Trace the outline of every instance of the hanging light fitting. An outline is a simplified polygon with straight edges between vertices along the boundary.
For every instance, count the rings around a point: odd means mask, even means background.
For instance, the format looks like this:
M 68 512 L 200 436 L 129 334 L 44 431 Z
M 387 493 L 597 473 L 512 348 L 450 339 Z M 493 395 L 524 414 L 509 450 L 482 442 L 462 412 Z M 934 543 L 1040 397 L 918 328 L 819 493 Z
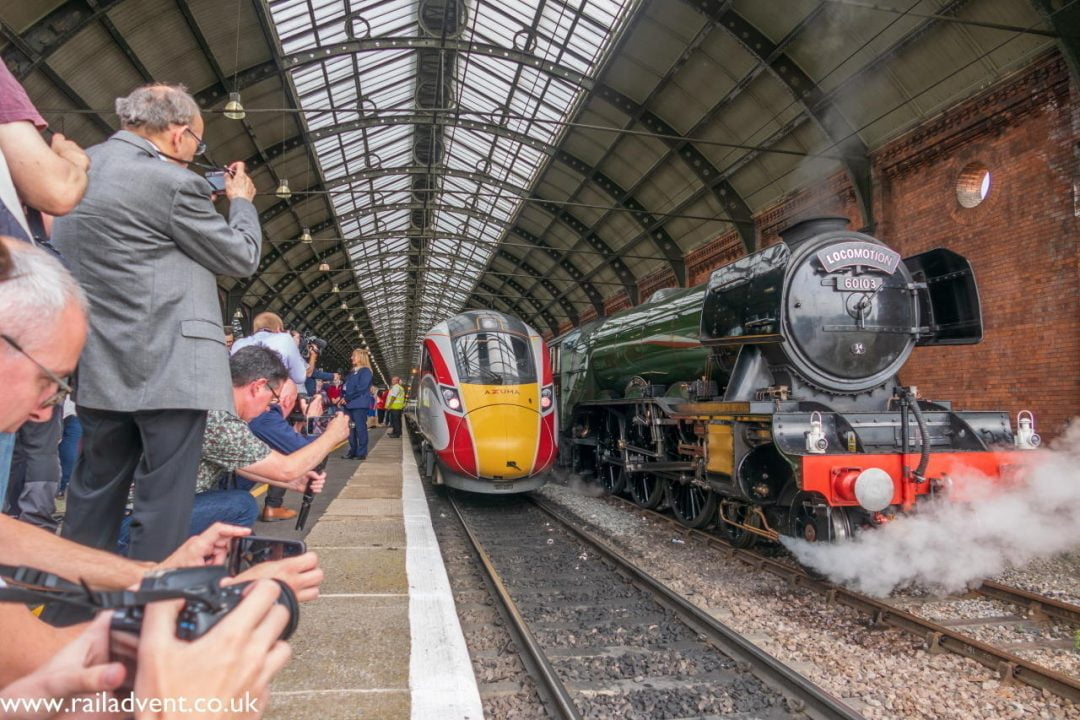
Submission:
M 287 200 L 291 197 L 292 192 L 289 186 L 289 182 L 287 178 L 281 178 L 274 194 L 280 199 Z
M 234 120 L 241 120 L 246 117 L 246 113 L 241 101 L 240 92 L 230 92 L 228 101 L 225 106 L 224 111 L 225 117 Z

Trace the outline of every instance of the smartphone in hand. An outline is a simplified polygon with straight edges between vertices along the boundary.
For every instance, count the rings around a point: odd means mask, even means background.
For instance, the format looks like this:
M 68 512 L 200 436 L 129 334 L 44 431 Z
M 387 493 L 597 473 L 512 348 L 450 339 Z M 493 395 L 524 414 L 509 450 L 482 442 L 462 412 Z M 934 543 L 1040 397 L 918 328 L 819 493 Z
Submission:
M 207 181 L 210 185 L 213 193 L 223 193 L 225 190 L 225 182 L 226 170 L 215 170 L 206 172 L 204 176 Z
M 232 538 L 227 564 L 229 575 L 235 575 L 258 563 L 275 560 L 281 560 L 301 555 L 306 552 L 306 546 L 303 541 L 295 540 L 287 540 L 255 536 Z

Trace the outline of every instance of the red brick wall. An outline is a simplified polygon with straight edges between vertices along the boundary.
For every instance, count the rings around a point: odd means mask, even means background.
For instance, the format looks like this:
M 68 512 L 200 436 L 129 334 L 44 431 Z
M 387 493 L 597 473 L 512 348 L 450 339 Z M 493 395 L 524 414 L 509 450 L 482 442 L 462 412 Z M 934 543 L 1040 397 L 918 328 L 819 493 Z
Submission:
M 688 287 L 692 287 L 707 281 L 709 276 L 713 270 L 742 256 L 746 253 L 741 237 L 737 230 L 733 229 L 721 235 L 695 250 L 685 255 L 687 274 Z
M 605 316 L 609 316 L 625 308 L 631 307 L 631 303 L 629 298 L 627 292 L 623 290 L 605 298 L 603 302 Z
M 645 302 L 657 291 L 664 288 L 678 287 L 678 283 L 674 273 L 670 266 L 666 265 L 659 269 L 640 279 L 637 281 L 639 296 L 642 302 Z
M 805 190 L 788 197 L 759 213 L 754 217 L 759 249 L 781 241 L 779 233 L 795 220 L 811 216 L 834 215 L 847 217 L 851 221 L 849 227 L 855 230 L 862 229 L 865 223 L 849 177 L 845 171 L 840 171 Z
M 955 408 L 1033 410 L 1043 437 L 1055 437 L 1080 406 L 1080 269 L 1077 251 L 1080 236 L 1073 182 L 1080 181 L 1080 164 L 1074 151 L 1080 129 L 1072 113 L 1080 98 L 1061 57 L 1055 54 L 878 151 L 874 156 L 876 195 L 877 236 L 906 256 L 942 245 L 967 257 L 972 263 L 979 284 L 984 324 L 984 340 L 975 346 L 918 348 L 900 376 L 929 397 L 954 400 Z M 956 184 L 963 167 L 975 162 L 984 164 L 991 172 L 991 188 L 984 202 L 973 208 L 963 208 L 956 199 Z

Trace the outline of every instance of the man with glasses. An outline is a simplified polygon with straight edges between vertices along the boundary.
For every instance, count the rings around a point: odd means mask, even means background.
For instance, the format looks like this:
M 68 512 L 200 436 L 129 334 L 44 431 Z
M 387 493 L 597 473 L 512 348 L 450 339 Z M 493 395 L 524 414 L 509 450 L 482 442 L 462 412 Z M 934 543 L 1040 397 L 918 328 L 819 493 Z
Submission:
M 15 433 L 25 422 L 42 422 L 52 417 L 55 405 L 61 403 L 71 387 L 64 378 L 73 371 L 87 333 L 85 314 L 86 299 L 78 286 L 56 261 L 28 245 L 11 240 L 1 240 L 0 247 L 3 263 L 0 285 L 0 375 L 4 383 L 4 400 L 0 404 L 0 433 Z M 0 467 L 0 498 L 5 494 L 9 468 L 6 461 Z
M 5 386 L 0 408 L 0 432 L 13 432 L 27 421 L 44 419 L 71 389 L 65 378 L 73 371 L 87 334 L 86 299 L 76 282 L 54 257 L 23 242 L 0 236 L 0 374 Z M 128 676 L 141 697 L 185 697 L 189 705 L 196 697 L 262 695 L 268 682 L 286 660 L 288 652 L 274 641 L 286 622 L 280 610 L 273 609 L 280 590 L 263 580 L 263 592 L 253 590 L 228 617 L 229 629 L 224 621 L 200 638 L 198 656 L 223 659 L 229 664 L 246 663 L 260 679 L 252 686 L 249 673 L 227 686 L 206 681 L 187 660 L 192 654 L 186 643 L 176 644 L 175 631 L 179 609 L 174 603 L 149 604 L 138 648 L 141 658 L 153 658 L 154 663 L 140 663 L 134 677 Z M 79 694 L 83 697 L 113 689 L 119 680 L 113 672 L 109 681 L 103 671 L 109 658 L 108 620 L 102 616 L 95 625 L 93 646 L 79 629 L 56 629 L 36 618 L 24 604 L 0 602 L 0 635 L 16 640 L 0 647 L 0 697 L 44 699 Z M 50 533 L 0 515 L 0 565 L 24 565 L 84 582 L 93 588 L 119 590 L 138 583 L 145 573 L 156 567 L 66 541 Z M 276 578 L 289 584 L 302 602 L 317 598 L 322 575 L 316 554 L 310 552 L 299 557 L 264 563 L 241 574 L 240 579 Z M 244 529 L 217 526 L 185 544 L 160 566 L 171 568 L 221 563 L 230 538 L 248 534 Z M 257 637 L 269 638 L 268 643 L 251 643 Z M 0 465 L 0 481 L 8 469 Z
M 255 345 L 237 350 L 229 360 L 235 413 L 211 409 L 208 415 L 196 480 L 196 493 L 188 534 L 197 535 L 217 521 L 249 528 L 253 525 L 259 512 L 255 499 L 248 491 L 256 481 L 303 493 L 309 480 L 313 481 L 312 489 L 317 493 L 323 486 L 325 474 L 311 472 L 334 448 L 348 437 L 348 420 L 342 416 L 333 421 L 323 435 L 286 453 L 274 449 L 253 433 L 248 423 L 263 414 L 271 403 L 281 404 L 281 388 L 289 379 L 289 374 L 277 353 L 263 346 Z M 122 532 L 121 546 L 126 538 Z
M 7 489 L 4 512 L 20 520 L 54 532 L 57 526 L 55 498 L 61 475 L 58 449 L 62 433 L 62 420 L 60 407 L 71 392 L 69 378 L 61 378 L 24 351 L 21 345 L 8 334 L 0 332 L 0 340 L 39 368 L 43 376 L 55 384 L 57 390 L 39 405 L 37 416 L 46 415 L 45 421 L 29 420 L 18 429 L 10 463 L 10 473 L 6 475 Z
M 229 204 L 227 218 L 215 209 L 208 180 L 188 168 L 205 152 L 204 125 L 197 103 L 183 87 L 157 84 L 141 87 L 115 103 L 122 129 L 88 151 L 94 169 L 81 204 L 54 224 L 53 238 L 90 299 L 90 330 L 78 373 L 77 413 L 84 429 L 83 450 L 70 482 L 63 536 L 99 548 L 113 548 L 131 484 L 135 487 L 130 555 L 141 560 L 161 560 L 187 537 L 195 479 L 208 410 L 232 411 L 227 356 L 217 293 L 216 274 L 245 278 L 257 271 L 262 236 L 253 200 L 256 190 L 241 161 L 228 165 L 224 183 Z

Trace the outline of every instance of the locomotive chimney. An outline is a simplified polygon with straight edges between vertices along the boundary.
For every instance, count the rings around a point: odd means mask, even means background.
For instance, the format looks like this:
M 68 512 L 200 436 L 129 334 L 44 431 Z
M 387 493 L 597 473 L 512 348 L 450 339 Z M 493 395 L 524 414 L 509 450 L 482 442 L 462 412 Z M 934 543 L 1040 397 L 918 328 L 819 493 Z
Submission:
M 780 231 L 780 236 L 789 247 L 793 247 L 803 241 L 823 233 L 846 230 L 849 224 L 849 218 L 842 216 L 815 216 L 800 220 Z

